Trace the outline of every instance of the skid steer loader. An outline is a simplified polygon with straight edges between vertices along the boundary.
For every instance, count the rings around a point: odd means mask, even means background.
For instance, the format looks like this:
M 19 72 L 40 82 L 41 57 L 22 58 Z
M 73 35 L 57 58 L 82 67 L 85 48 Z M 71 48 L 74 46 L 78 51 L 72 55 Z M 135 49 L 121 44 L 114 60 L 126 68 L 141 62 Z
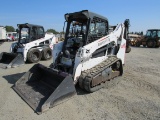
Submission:
M 32 63 L 35 63 L 42 59 L 45 60 L 47 60 L 51 58 L 52 57 L 52 53 L 53 45 L 56 41 L 55 37 L 53 34 L 47 33 L 45 35 L 43 26 L 24 23 L 26 24 L 19 24 L 17 25 L 19 29 L 19 38 L 18 42 L 12 43 L 11 47 L 10 49 L 11 53 L 8 53 L 4 52 L 0 54 L 0 67 L 3 68 L 7 68 L 16 67 L 25 63 L 27 60 Z
M 53 62 L 48 68 L 40 64 L 35 65 L 18 80 L 13 87 L 14 90 L 34 109 L 37 113 L 41 113 L 49 109 L 62 102 L 68 98 L 76 94 L 75 85 L 79 83 L 79 87 L 89 92 L 93 92 L 103 87 L 105 83 L 114 78 L 123 74 L 123 65 L 125 61 L 125 57 L 126 41 L 128 38 L 129 23 L 129 19 L 126 19 L 124 23 L 121 23 L 117 25 L 114 31 L 109 34 L 109 26 L 108 19 L 102 16 L 84 9 L 83 11 L 78 12 L 65 14 L 65 19 L 67 23 L 65 35 L 65 40 L 54 45 L 53 50 Z

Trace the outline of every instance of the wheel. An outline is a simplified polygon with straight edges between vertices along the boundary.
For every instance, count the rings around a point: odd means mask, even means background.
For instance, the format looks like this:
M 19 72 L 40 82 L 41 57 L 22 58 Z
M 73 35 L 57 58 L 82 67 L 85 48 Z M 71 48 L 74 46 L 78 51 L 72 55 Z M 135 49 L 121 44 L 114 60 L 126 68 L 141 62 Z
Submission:
M 138 47 L 140 47 L 140 43 L 138 42 L 136 42 L 135 46 Z
M 148 42 L 147 40 L 147 47 L 151 48 L 155 47 L 155 41 L 153 41 L 149 40 Z
M 155 48 L 159 48 L 160 47 L 160 43 L 159 40 L 157 44 L 155 41 Z
M 130 47 L 126 47 L 126 53 L 129 53 L 131 51 L 131 47 L 129 46 Z
M 42 59 L 45 60 L 51 59 L 52 55 L 52 50 L 48 47 L 47 47 L 43 49 L 42 52 Z
M 28 61 L 32 63 L 36 63 L 40 61 L 42 57 L 42 56 L 41 52 L 37 49 L 32 49 L 28 51 L 27 57 Z

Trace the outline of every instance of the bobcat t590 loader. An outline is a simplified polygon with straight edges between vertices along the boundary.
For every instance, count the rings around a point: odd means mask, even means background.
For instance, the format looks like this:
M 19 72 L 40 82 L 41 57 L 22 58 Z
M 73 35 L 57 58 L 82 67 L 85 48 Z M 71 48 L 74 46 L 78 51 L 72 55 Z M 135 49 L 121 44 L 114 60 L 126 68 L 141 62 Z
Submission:
M 3 68 L 7 68 L 16 67 L 23 64 L 28 60 L 28 61 L 33 63 L 37 62 L 42 59 L 46 60 L 51 58 L 52 56 L 52 52 L 53 44 L 54 44 L 56 40 L 54 35 L 52 34 L 46 33 L 45 35 L 43 26 L 36 25 L 25 23 L 27 24 L 18 24 L 19 32 L 19 38 L 18 42 L 12 44 L 10 49 L 11 53 L 8 53 L 4 52 L 0 54 L 0 67 Z
M 105 82 L 107 82 L 112 79 L 123 74 L 123 65 L 125 61 L 125 57 L 126 41 L 128 36 L 129 19 L 126 19 L 124 23 L 121 23 L 117 25 L 114 31 L 109 34 L 108 35 L 109 27 L 108 19 L 100 15 L 94 13 L 87 10 L 85 10 L 78 12 L 65 14 L 65 19 L 67 24 L 65 36 L 65 41 L 54 44 L 53 51 L 53 64 L 50 65 L 50 67 L 46 67 L 40 64 L 35 65 L 18 80 L 15 84 L 13 88 L 37 113 L 41 113 L 58 104 L 67 98 L 76 94 L 75 85 L 79 84 L 80 88 L 84 89 L 85 91 L 92 92 L 96 91 L 104 86 Z

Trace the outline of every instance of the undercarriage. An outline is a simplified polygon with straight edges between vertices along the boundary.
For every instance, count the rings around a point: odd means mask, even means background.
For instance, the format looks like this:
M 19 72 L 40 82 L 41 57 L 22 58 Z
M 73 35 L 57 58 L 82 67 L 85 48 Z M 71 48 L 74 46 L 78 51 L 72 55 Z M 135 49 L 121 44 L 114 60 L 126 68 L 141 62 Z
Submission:
M 114 78 L 123 74 L 123 69 L 122 64 L 120 58 L 119 60 L 116 56 L 112 56 L 110 57 L 101 63 L 97 65 L 91 69 L 84 71 L 82 73 L 79 80 L 79 84 L 81 88 L 89 92 L 93 92 L 98 90 L 104 86 L 105 82 L 109 81 Z

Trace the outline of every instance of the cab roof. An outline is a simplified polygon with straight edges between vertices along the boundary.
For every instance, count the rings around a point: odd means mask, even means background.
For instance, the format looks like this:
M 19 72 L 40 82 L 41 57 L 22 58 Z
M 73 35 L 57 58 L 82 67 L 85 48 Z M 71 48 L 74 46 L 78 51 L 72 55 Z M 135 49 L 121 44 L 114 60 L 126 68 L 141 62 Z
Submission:
M 65 20 L 68 21 L 70 19 L 74 19 L 78 18 L 83 19 L 89 19 L 89 18 L 93 19 L 93 17 L 97 17 L 107 21 L 109 20 L 107 18 L 96 13 L 91 12 L 87 10 L 82 10 L 82 11 L 71 13 L 66 13 L 65 16 Z
M 146 31 L 160 31 L 160 29 L 149 29 Z
M 33 27 L 42 27 L 44 26 L 32 24 L 26 23 L 23 24 L 17 24 L 18 27 L 30 27 L 28 28 Z

